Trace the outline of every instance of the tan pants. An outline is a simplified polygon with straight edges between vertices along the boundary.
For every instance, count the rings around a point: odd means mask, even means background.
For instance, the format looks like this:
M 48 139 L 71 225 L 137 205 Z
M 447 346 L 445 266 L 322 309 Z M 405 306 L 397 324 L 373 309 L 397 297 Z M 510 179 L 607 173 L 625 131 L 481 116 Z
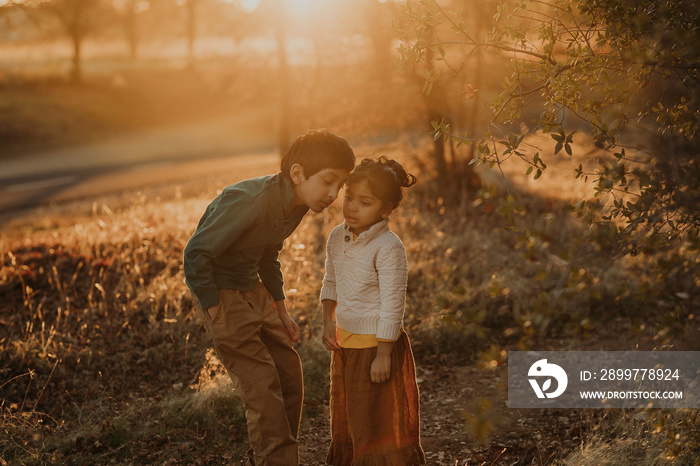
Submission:
M 263 284 L 259 283 L 253 290 L 243 292 L 238 290 L 219 290 L 220 306 L 213 320 L 194 298 L 195 310 L 214 341 L 214 346 L 220 360 L 227 370 L 245 405 L 250 445 L 252 450 L 251 460 L 257 466 L 290 466 L 299 464 L 297 439 L 303 402 L 303 378 L 299 355 L 292 347 L 289 337 L 277 315 L 271 296 Z

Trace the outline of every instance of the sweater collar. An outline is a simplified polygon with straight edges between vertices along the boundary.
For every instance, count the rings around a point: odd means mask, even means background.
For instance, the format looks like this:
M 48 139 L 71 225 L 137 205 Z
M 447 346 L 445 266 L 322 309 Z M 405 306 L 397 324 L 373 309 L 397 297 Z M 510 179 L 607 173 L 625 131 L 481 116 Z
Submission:
M 363 242 L 368 242 L 382 233 L 389 230 L 388 224 L 390 219 L 386 219 L 379 222 L 375 224 L 367 230 L 360 234 L 355 241 L 356 243 Z M 351 242 L 353 237 L 353 233 L 349 226 L 347 222 L 344 222 L 343 227 L 344 233 L 344 237 L 349 238 L 347 242 Z

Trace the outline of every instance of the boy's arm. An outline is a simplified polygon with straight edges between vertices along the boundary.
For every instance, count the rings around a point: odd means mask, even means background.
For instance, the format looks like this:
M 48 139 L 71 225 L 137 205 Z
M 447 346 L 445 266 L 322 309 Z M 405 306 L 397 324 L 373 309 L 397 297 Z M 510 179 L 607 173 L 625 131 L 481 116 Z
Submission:
M 337 302 L 335 268 L 333 260 L 332 246 L 334 238 L 336 235 L 336 230 L 333 230 L 327 241 L 326 248 L 325 271 L 322 283 L 322 288 L 320 298 L 322 302 L 326 299 L 332 300 Z
M 334 322 L 334 316 L 337 303 L 335 300 L 327 299 L 322 300 L 323 310 L 323 329 L 322 340 L 325 346 L 329 350 L 339 350 L 340 348 L 337 341 L 336 334 L 336 326 Z
M 283 246 L 283 242 L 271 247 L 266 249 L 260 259 L 258 273 L 263 284 L 270 293 L 275 301 L 281 301 L 285 299 L 283 287 L 284 283 L 279 260 L 279 253 Z
M 210 207 L 187 244 L 184 251 L 184 271 L 187 284 L 193 292 L 203 308 L 208 309 L 219 304 L 218 290 L 213 275 L 212 260 L 228 249 L 240 236 L 245 230 L 254 224 L 257 209 L 251 208 L 249 198 L 239 192 L 223 193 Z

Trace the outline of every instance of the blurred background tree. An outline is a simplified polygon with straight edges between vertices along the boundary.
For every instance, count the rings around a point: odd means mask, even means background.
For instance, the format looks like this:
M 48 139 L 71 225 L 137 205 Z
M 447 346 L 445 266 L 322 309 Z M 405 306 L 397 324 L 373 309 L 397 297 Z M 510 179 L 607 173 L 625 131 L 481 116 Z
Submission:
M 103 48 L 102 63 L 119 55 L 113 44 L 123 41 L 123 56 L 135 64 L 107 69 L 121 83 L 126 73 L 169 61 L 193 73 L 178 75 L 178 80 L 222 93 L 273 99 L 279 151 L 284 150 L 291 134 L 312 126 L 331 126 L 342 132 L 362 132 L 378 141 L 399 134 L 433 131 L 435 166 L 441 186 L 452 185 L 471 195 L 481 186 L 470 162 L 478 161 L 499 166 L 506 158 L 521 158 L 534 178 L 541 175 L 551 154 L 523 145 L 525 131 L 542 131 L 553 136 L 552 150 L 557 156 L 571 151 L 574 132 L 590 133 L 598 145 L 611 153 L 600 166 L 581 166 L 577 175 L 597 180 L 599 197 L 576 207 L 580 212 L 598 220 L 601 241 L 614 242 L 620 252 L 636 252 L 669 244 L 679 238 L 697 243 L 697 177 L 698 61 L 698 6 L 692 1 L 562 0 L 501 2 L 437 0 L 360 0 L 353 2 L 322 0 L 4 0 L 0 16 L 7 26 L 0 45 L 62 40 L 71 44 L 70 75 L 75 82 L 83 80 L 86 42 Z M 392 73 L 397 46 L 403 76 Z M 362 110 L 364 118 L 348 117 Z
M 70 74 L 73 81 L 80 82 L 83 78 L 82 60 L 84 42 L 88 35 L 99 29 L 105 18 L 104 12 L 108 5 L 101 0 L 27 0 L 13 4 L 19 9 L 25 12 L 34 24 L 42 31 L 53 31 L 57 25 L 63 35 L 69 38 L 72 48 L 72 65 Z
M 466 96 L 480 98 L 487 110 L 487 127 L 463 132 L 449 119 L 435 119 L 434 137 L 473 145 L 478 150 L 472 160 L 499 166 L 509 158 L 519 158 L 528 163 L 527 173 L 538 178 L 546 168 L 545 157 L 571 155 L 575 131 L 590 132 L 597 145 L 611 155 L 594 168 L 580 166 L 574 176 L 593 179 L 597 185 L 596 199 L 576 205 L 579 212 L 595 221 L 598 243 L 621 254 L 655 251 L 684 240 L 697 250 L 700 224 L 700 178 L 698 124 L 700 116 L 700 7 L 695 1 L 645 0 L 631 2 L 624 0 L 564 0 L 500 2 L 493 13 L 492 27 L 484 28 L 469 18 L 477 11 L 474 3 L 428 0 L 409 0 L 396 29 L 402 42 L 400 50 L 403 68 L 422 67 L 426 95 L 436 91 L 440 102 L 442 89 L 456 82 L 464 87 Z M 508 62 L 501 91 L 487 101 L 474 83 L 482 83 L 478 73 L 469 81 L 463 74 L 464 68 L 490 66 L 482 61 L 483 54 L 503 56 Z M 525 133 L 538 130 L 552 136 L 552 151 L 544 153 L 523 143 Z

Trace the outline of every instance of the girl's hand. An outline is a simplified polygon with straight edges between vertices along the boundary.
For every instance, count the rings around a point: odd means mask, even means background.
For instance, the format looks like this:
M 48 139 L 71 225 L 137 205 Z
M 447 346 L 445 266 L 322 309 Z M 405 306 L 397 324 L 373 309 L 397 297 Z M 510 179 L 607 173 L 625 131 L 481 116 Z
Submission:
M 375 383 L 382 383 L 389 380 L 391 367 L 391 355 L 394 343 L 390 341 L 380 340 L 378 343 L 376 356 L 371 365 L 370 372 L 371 381 Z
M 332 322 L 324 324 L 322 340 L 326 348 L 330 351 L 336 350 L 340 350 L 340 346 L 338 344 L 336 336 L 336 325 Z
M 377 383 L 382 383 L 389 380 L 390 376 L 391 362 L 391 356 L 386 354 L 378 353 L 371 365 L 370 376 L 372 382 Z

